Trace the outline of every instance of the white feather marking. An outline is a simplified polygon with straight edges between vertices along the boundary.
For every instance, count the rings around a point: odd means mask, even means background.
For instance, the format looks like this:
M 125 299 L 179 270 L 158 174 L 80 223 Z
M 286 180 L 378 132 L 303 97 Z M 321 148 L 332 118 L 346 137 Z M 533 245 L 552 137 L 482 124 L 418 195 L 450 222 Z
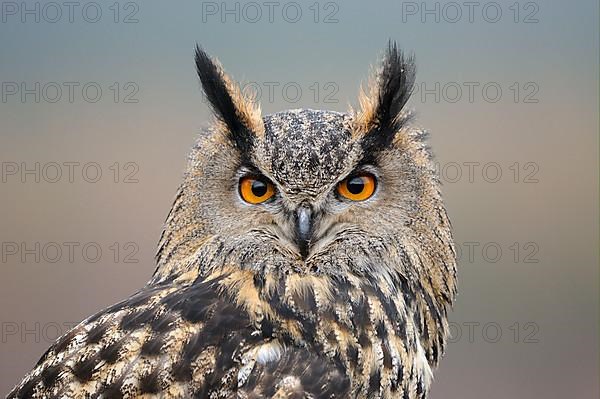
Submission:
M 260 347 L 257 354 L 256 360 L 259 364 L 264 365 L 269 362 L 276 361 L 281 358 L 282 346 L 277 342 L 271 342 Z

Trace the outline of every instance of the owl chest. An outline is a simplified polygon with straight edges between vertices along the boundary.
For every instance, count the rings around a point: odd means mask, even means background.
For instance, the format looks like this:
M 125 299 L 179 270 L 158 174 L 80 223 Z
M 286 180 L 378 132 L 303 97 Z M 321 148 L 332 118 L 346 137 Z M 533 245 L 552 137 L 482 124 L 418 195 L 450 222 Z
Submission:
M 402 315 L 400 311 L 389 315 L 379 300 L 366 296 L 355 302 L 350 301 L 343 305 L 339 302 L 326 306 L 318 301 L 314 301 L 312 312 L 305 306 L 302 310 L 297 306 L 279 304 L 272 310 L 276 315 L 276 323 L 267 327 L 273 331 L 272 339 L 253 348 L 246 357 L 238 375 L 239 381 L 243 381 L 252 371 L 255 365 L 274 365 L 288 352 L 293 352 L 304 348 L 317 355 L 320 362 L 326 362 L 347 376 L 350 383 L 349 395 L 340 397 L 369 398 L 425 398 L 431 381 L 431 370 L 410 315 Z

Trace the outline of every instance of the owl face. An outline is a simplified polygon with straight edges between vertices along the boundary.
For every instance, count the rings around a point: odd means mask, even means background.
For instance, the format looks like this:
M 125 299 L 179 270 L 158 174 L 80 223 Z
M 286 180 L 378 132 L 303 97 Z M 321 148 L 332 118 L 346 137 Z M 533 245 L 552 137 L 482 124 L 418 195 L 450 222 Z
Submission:
M 167 223 L 159 252 L 159 273 L 173 252 L 182 251 L 177 258 L 194 254 L 196 259 L 211 259 L 208 269 L 231 263 L 253 270 L 328 274 L 391 275 L 406 267 L 414 267 L 415 263 L 403 260 L 411 247 L 443 248 L 444 256 L 453 250 L 444 239 L 450 235 L 445 226 L 438 233 L 442 240 L 433 236 L 445 217 L 428 149 L 423 142 L 424 132 L 409 125 L 410 115 L 402 110 L 414 82 L 414 68 L 395 47 L 390 47 L 381 69 L 368 94 L 361 94 L 361 111 L 344 113 L 312 110 L 293 110 L 262 116 L 255 103 L 246 99 L 218 65 L 198 49 L 196 57 L 197 69 L 206 95 L 217 117 L 216 123 L 198 143 L 193 151 L 187 175 Z M 178 247 L 170 246 L 170 236 L 177 235 Z
M 264 137 L 255 138 L 250 153 L 236 157 L 236 148 L 230 148 L 230 162 L 220 158 L 211 168 L 223 168 L 228 182 L 225 196 L 217 195 L 225 189 L 223 185 L 215 186 L 213 194 L 205 191 L 197 195 L 219 197 L 217 202 L 205 203 L 207 215 L 210 209 L 216 210 L 213 227 L 229 240 L 255 242 L 258 234 L 271 245 L 270 249 L 263 248 L 264 253 L 278 252 L 291 260 L 310 263 L 311 259 L 328 250 L 333 243 L 337 243 L 339 251 L 350 252 L 351 248 L 343 248 L 342 242 L 351 247 L 373 235 L 380 240 L 384 233 L 397 234 L 408 215 L 403 212 L 409 205 L 410 197 L 404 198 L 400 194 L 403 189 L 412 192 L 410 170 L 393 170 L 394 166 L 403 164 L 393 151 L 387 150 L 377 158 L 365 157 L 360 140 L 353 139 L 350 115 L 336 112 L 307 110 L 292 110 L 264 117 Z M 389 219 L 398 221 L 397 228 L 389 229 Z M 201 165 L 199 173 L 208 166 Z M 384 232 L 380 226 L 388 227 Z

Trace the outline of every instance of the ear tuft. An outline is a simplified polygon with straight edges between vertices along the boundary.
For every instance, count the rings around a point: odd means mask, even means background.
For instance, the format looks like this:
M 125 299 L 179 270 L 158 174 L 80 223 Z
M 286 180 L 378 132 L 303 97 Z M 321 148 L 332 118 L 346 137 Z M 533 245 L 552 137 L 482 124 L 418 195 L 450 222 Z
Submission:
M 244 97 L 238 85 L 233 83 L 231 79 L 227 76 L 218 62 L 212 59 L 196 44 L 195 56 L 196 69 L 201 82 L 204 93 L 217 119 L 223 126 L 238 149 L 243 152 L 248 151 L 252 145 L 254 136 L 264 134 L 264 127 L 260 112 L 260 107 Z
M 382 63 L 381 68 L 375 79 L 371 79 L 367 95 L 361 88 L 359 96 L 360 110 L 354 117 L 354 126 L 355 134 L 363 137 L 363 144 L 370 150 L 389 146 L 398 130 L 403 126 L 402 111 L 412 92 L 415 79 L 414 57 L 410 56 L 406 58 L 402 51 L 398 50 L 395 42 L 390 41 Z

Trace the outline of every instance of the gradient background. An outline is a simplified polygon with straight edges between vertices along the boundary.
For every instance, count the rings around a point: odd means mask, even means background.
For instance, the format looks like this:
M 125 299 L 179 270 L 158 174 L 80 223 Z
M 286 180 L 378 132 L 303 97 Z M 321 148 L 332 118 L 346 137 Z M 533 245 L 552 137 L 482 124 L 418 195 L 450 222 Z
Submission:
M 0 395 L 7 393 L 65 327 L 129 295 L 143 285 L 154 271 L 153 256 L 161 228 L 184 169 L 189 148 L 209 117 L 193 68 L 193 46 L 197 40 L 239 81 L 280 83 L 270 102 L 263 90 L 263 112 L 304 107 L 343 110 L 356 103 L 356 92 L 390 37 L 417 55 L 418 81 L 431 90 L 440 82 L 439 99 L 417 92 L 409 103 L 418 111 L 418 123 L 430 130 L 432 147 L 444 171 L 444 193 L 462 255 L 459 268 L 460 292 L 451 318 L 454 336 L 436 376 L 431 398 L 598 398 L 598 113 L 599 57 L 598 2 L 539 1 L 517 3 L 520 13 L 515 23 L 514 0 L 488 5 L 487 19 L 494 18 L 495 4 L 503 10 L 499 22 L 486 22 L 481 12 L 488 2 L 479 2 L 470 23 L 467 6 L 461 6 L 462 16 L 452 24 L 456 9 L 444 2 L 438 3 L 439 15 L 423 14 L 424 3 L 391 1 L 368 4 L 357 0 L 315 3 L 321 12 L 315 23 L 314 2 L 301 2 L 302 15 L 297 23 L 286 22 L 281 13 L 286 1 L 277 4 L 272 23 L 262 0 L 262 17 L 252 23 L 256 9 L 239 2 L 239 23 L 233 15 L 205 15 L 202 1 L 117 3 L 121 12 L 115 24 L 112 2 L 97 2 L 104 14 L 96 24 L 82 19 L 83 1 L 75 10 L 72 24 L 64 6 L 62 18 L 51 24 L 56 11 L 39 2 L 41 17 L 4 14 L 0 27 L 0 80 L 34 87 L 35 82 L 80 82 L 71 104 L 64 89 L 62 99 L 52 104 L 50 91 L 36 103 L 33 96 L 7 95 L 0 104 L 0 160 L 5 170 L 15 163 L 31 168 L 79 161 L 73 183 L 69 182 L 66 168 L 56 184 L 31 175 L 10 175 L 0 182 L 0 243 L 47 247 L 45 256 L 3 254 L 0 266 Z M 98 162 L 103 178 L 90 184 L 81 177 L 83 163 Z M 94 81 L 104 90 L 95 104 L 83 100 L 81 86 Z M 81 247 L 94 242 L 103 250 L 99 262 L 85 261 Z M 300 85 L 303 94 L 295 103 L 285 99 L 281 87 L 289 83 Z M 491 82 L 503 90 L 497 103 L 483 97 L 482 86 Z M 137 86 L 136 103 L 122 102 L 127 81 Z M 136 183 L 123 183 L 128 161 L 137 164 Z M 136 263 L 123 262 L 131 241 L 137 248 Z M 64 252 L 55 263 L 48 242 L 61 244 Z M 109 87 L 118 81 L 122 95 L 116 103 Z M 479 82 L 471 102 L 464 82 Z M 64 242 L 79 242 L 71 262 Z M 110 166 L 117 161 L 122 172 L 116 184 Z M 456 84 L 463 89 L 461 100 L 453 102 Z M 125 16 L 134 12 L 137 23 L 122 23 Z M 121 250 L 116 260 L 110 247 L 116 241 Z M 316 82 L 321 91 L 316 99 L 310 87 Z M 324 23 L 323 19 L 332 12 L 337 22 Z M 415 16 L 402 11 L 413 6 L 419 9 Z M 336 103 L 325 102 L 334 87 Z M 466 163 L 478 162 L 471 177 Z M 522 21 L 533 12 L 536 23 Z M 295 18 L 294 8 L 288 8 L 288 20 Z M 496 172 L 498 166 L 503 176 L 494 184 Z M 523 102 L 528 92 L 536 102 Z M 514 91 L 518 85 L 521 94 L 515 102 Z M 514 163 L 521 172 L 515 182 Z

